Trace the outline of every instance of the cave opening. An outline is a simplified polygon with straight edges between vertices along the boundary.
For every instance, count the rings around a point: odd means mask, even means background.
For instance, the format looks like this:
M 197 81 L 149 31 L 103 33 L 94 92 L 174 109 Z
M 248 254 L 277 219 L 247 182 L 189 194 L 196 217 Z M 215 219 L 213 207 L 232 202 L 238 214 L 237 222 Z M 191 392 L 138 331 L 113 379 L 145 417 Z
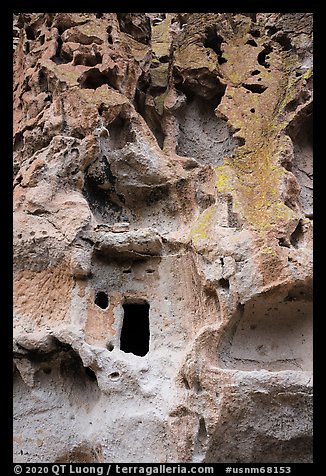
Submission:
M 148 353 L 149 349 L 150 332 L 149 325 L 149 311 L 150 305 L 146 302 L 142 302 L 140 303 L 127 303 L 123 304 L 124 315 L 120 338 L 120 349 L 127 353 L 132 353 L 138 356 L 144 356 Z

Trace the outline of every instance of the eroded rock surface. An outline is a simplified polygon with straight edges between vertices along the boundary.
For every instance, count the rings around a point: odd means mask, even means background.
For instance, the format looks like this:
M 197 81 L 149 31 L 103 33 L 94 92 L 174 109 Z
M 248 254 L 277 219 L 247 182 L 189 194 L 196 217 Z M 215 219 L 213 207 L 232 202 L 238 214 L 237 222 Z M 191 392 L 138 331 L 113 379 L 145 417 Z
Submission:
M 308 13 L 223 13 L 126 13 L 20 14 L 14 16 L 14 440 L 15 462 L 262 462 L 312 462 L 312 15 Z

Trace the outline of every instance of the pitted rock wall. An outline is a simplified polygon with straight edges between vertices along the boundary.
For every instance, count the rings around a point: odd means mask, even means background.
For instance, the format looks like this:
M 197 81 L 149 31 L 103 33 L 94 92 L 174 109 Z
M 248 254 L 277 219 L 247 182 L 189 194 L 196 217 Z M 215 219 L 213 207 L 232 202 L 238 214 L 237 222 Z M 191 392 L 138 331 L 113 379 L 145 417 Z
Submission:
M 198 462 L 256 462 L 285 463 L 312 461 L 312 103 L 312 13 L 19 13 L 14 18 L 14 462 Z M 122 333 L 132 340 L 134 352 L 126 351 Z M 139 325 L 127 328 L 126 308 Z

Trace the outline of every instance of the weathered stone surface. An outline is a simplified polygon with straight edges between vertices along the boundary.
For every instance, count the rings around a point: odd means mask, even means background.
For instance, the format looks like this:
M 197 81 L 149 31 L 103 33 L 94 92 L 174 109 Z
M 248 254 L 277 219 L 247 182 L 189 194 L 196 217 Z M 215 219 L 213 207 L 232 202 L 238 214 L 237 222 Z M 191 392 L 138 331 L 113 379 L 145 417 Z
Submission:
M 14 462 L 136 462 L 258 462 L 281 463 L 312 462 L 312 226 L 313 222 L 312 113 L 312 14 L 306 13 L 117 13 L 20 13 L 14 17 Z

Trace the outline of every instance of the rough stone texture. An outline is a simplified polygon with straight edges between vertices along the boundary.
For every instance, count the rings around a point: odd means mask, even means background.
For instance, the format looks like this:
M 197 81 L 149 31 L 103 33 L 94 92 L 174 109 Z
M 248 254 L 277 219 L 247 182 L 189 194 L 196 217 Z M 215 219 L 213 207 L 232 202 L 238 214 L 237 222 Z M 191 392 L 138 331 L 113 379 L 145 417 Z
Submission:
M 23 13 L 14 15 L 14 442 L 15 462 L 312 462 L 312 13 L 263 13 L 251 14 L 155 13 L 33 14 Z M 149 352 L 144 356 L 122 351 L 120 337 L 126 323 L 126 305 L 139 310 L 139 330 L 129 336 L 138 346 L 147 338 L 140 324 L 145 302 L 149 304 Z

